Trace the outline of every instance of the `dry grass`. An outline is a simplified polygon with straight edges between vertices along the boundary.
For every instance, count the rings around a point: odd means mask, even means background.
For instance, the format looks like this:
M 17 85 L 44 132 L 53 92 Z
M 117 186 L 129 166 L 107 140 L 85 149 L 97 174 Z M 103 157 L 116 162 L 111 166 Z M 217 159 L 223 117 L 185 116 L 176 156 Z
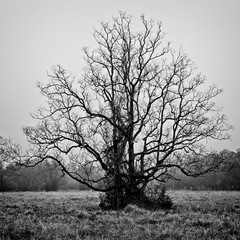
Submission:
M 99 201 L 97 192 L 83 192 L 41 192 L 33 193 L 29 192 L 9 193 L 1 193 L 0 198 L 0 239 L 125 239 L 123 240 L 132 239 L 240 239 L 240 192 L 203 192 L 183 191 L 169 192 L 175 204 L 172 210 L 164 211 L 166 210 L 150 211 L 130 205 L 120 212 L 110 211 L 101 211 L 98 206 Z

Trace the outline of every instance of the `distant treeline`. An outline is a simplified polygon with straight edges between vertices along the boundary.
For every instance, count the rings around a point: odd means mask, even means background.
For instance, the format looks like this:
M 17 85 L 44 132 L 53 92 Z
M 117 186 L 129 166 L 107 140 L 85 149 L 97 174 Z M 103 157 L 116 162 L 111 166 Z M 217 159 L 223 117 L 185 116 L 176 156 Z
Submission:
M 177 189 L 200 190 L 240 190 L 240 149 L 235 152 L 229 152 L 230 159 L 228 159 L 227 164 L 220 169 L 220 171 L 210 172 L 202 176 L 194 178 L 186 176 L 178 171 L 175 176 L 181 181 L 175 180 L 170 180 L 164 185 L 169 189 Z
M 89 189 L 85 186 L 73 180 L 69 177 L 63 174 L 55 163 L 46 161 L 34 167 L 27 167 L 29 168 L 23 167 L 19 168 L 19 167 L 12 165 L 8 165 L 7 167 L 3 167 L 3 164 L 0 163 L 0 192 L 7 191 L 58 191 L 59 189 L 68 190 L 74 189 L 75 190 L 84 190 Z
M 184 175 L 179 173 L 177 177 L 181 180 L 180 181 L 174 180 L 169 180 L 165 185 L 168 189 L 172 189 L 179 190 L 177 189 L 198 190 L 240 190 L 240 164 L 239 166 L 225 172 L 212 172 L 200 177 L 195 178 L 191 177 L 188 177 Z
M 3 166 L 0 162 L 0 192 L 7 191 L 48 191 L 69 190 L 87 190 L 88 187 L 78 182 L 63 174 L 62 172 L 54 162 L 46 161 L 34 167 L 27 167 L 29 168 L 22 167 L 20 168 L 14 165 Z M 176 172 L 175 177 L 180 180 L 170 180 L 164 185 L 169 189 L 177 189 L 200 190 L 240 190 L 240 150 L 230 153 L 227 166 L 222 167 L 221 171 L 215 172 L 211 172 L 205 175 L 196 178 L 188 177 L 179 172 Z

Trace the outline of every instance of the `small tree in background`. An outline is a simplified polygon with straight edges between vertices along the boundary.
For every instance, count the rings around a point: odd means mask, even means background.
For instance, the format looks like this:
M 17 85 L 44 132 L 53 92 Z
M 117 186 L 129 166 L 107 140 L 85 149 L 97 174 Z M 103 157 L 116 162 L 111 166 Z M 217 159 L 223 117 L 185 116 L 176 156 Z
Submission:
M 219 166 L 224 159 L 214 152 L 209 155 L 209 151 L 203 144 L 206 139 L 223 140 L 229 138 L 228 131 L 231 127 L 227 124 L 226 117 L 216 105 L 213 99 L 223 91 L 214 85 L 206 88 L 204 84 L 205 77 L 197 73 L 194 65 L 190 58 L 180 50 L 176 51 L 171 48 L 169 43 L 164 43 L 164 36 L 161 23 L 156 23 L 141 16 L 142 29 L 139 33 L 132 30 L 132 18 L 124 13 L 120 13 L 119 18 L 113 18 L 112 23 L 101 23 L 101 30 L 95 30 L 94 37 L 98 47 L 92 51 L 84 49 L 86 66 L 82 77 L 78 80 L 73 77 L 61 66 L 55 66 L 49 75 L 50 81 L 46 84 L 38 83 L 41 94 L 47 99 L 47 106 L 38 110 L 34 116 L 38 121 L 38 125 L 31 127 L 24 127 L 24 131 L 31 146 L 26 155 L 19 158 L 19 162 L 28 166 L 37 164 L 47 159 L 54 160 L 67 175 L 94 190 L 106 192 L 102 205 L 111 208 L 123 207 L 130 202 L 145 201 L 145 189 L 148 183 L 154 180 L 161 182 L 173 178 L 176 169 L 189 176 L 197 176 L 212 170 Z

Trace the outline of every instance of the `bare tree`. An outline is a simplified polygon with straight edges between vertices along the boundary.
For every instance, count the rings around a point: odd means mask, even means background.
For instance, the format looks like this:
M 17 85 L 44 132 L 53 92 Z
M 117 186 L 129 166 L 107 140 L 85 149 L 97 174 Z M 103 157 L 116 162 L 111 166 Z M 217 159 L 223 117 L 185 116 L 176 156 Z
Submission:
M 124 13 L 120 13 L 119 18 L 114 18 L 111 23 L 101 23 L 101 29 L 94 32 L 94 36 L 98 47 L 94 50 L 84 49 L 86 65 L 83 75 L 78 81 L 61 66 L 55 66 L 51 74 L 49 83 L 45 84 L 39 83 L 38 86 L 41 92 L 47 99 L 47 106 L 38 110 L 34 117 L 39 120 L 35 127 L 25 127 L 24 131 L 29 142 L 32 146 L 26 157 L 22 157 L 21 162 L 27 165 L 34 165 L 46 159 L 51 159 L 57 162 L 64 172 L 74 179 L 95 190 L 105 192 L 114 191 L 129 202 L 132 198 L 142 196 L 146 185 L 153 180 L 164 181 L 174 177 L 174 170 L 179 169 L 188 176 L 197 176 L 218 167 L 223 159 L 213 153 L 209 154 L 208 150 L 204 145 L 204 141 L 209 139 L 222 140 L 229 138 L 228 131 L 231 127 L 227 122 L 226 117 L 212 100 L 223 91 L 213 85 L 207 88 L 204 86 L 205 77 L 197 73 L 194 64 L 182 50 L 175 51 L 171 48 L 169 43 L 165 43 L 161 23 L 157 23 L 142 16 L 141 21 L 143 27 L 141 32 L 132 32 L 132 18 Z

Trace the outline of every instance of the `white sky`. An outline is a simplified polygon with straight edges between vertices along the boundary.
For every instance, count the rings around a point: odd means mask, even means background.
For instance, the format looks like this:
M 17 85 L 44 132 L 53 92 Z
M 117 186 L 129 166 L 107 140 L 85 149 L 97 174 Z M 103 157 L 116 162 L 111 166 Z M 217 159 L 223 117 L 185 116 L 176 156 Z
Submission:
M 117 16 L 119 11 L 124 11 L 133 16 L 135 21 L 139 22 L 139 16 L 143 13 L 148 17 L 163 23 L 163 31 L 167 33 L 167 39 L 177 46 L 182 46 L 196 64 L 198 68 L 207 78 L 207 84 L 216 83 L 219 87 L 224 89 L 224 93 L 217 99 L 218 104 L 222 107 L 234 129 L 231 142 L 221 142 L 214 145 L 217 150 L 227 149 L 234 150 L 240 147 L 240 91 L 240 0 L 234 0 L 135 0 L 104 0 L 100 1 L 94 0 L 84 1 L 80 0 L 0 0 L 0 136 L 12 138 L 20 143 L 24 142 L 24 136 L 21 130 L 23 126 L 30 125 L 34 123 L 30 115 L 43 101 L 36 87 L 36 81 L 47 81 L 47 71 L 50 71 L 52 65 L 61 64 L 73 73 L 81 76 L 82 62 L 82 47 L 87 46 L 91 47 L 94 43 L 93 36 L 93 27 L 98 27 L 101 20 L 108 21 L 113 16 Z

